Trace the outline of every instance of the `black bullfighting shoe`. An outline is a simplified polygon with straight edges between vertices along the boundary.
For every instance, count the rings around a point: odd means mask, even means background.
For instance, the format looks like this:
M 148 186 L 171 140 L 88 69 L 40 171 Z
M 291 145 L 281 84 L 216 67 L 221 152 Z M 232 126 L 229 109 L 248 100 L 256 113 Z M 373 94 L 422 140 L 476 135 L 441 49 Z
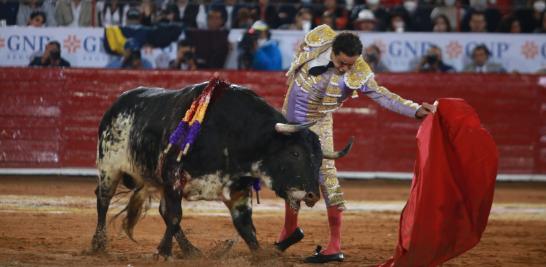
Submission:
M 279 242 L 275 242 L 274 245 L 278 250 L 282 252 L 284 251 L 291 246 L 302 240 L 304 236 L 303 230 L 301 228 L 297 227 L 295 231 L 289 236 L 284 240 Z
M 344 260 L 344 254 L 340 252 L 340 253 L 333 254 L 329 255 L 324 255 L 320 253 L 322 247 L 318 245 L 315 251 L 315 255 L 305 258 L 304 261 L 306 263 L 324 263 L 336 261 L 339 262 L 343 262 Z

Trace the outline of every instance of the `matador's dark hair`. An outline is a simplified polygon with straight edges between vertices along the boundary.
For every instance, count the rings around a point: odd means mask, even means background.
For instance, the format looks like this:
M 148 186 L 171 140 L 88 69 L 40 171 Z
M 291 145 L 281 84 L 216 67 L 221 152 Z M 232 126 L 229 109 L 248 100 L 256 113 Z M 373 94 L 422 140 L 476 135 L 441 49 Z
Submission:
M 339 55 L 341 51 L 346 55 L 350 57 L 362 54 L 363 46 L 358 36 L 352 33 L 346 32 L 342 32 L 336 36 L 334 40 L 332 45 L 332 49 L 335 55 Z

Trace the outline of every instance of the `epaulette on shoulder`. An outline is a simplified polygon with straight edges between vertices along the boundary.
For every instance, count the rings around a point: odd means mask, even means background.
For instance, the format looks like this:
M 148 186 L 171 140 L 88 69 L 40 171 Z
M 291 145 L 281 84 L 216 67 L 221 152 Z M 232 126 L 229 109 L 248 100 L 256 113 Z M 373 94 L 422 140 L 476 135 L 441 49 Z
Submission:
M 318 26 L 306 34 L 305 38 L 304 39 L 306 44 L 310 47 L 319 47 L 324 45 L 333 41 L 336 35 L 336 33 L 332 28 L 325 24 L 321 24 L 323 25 Z
M 370 67 L 360 55 L 356 61 L 351 70 L 350 70 L 344 75 L 344 79 L 345 83 L 349 88 L 353 89 L 357 89 L 366 84 L 369 79 L 374 75 Z

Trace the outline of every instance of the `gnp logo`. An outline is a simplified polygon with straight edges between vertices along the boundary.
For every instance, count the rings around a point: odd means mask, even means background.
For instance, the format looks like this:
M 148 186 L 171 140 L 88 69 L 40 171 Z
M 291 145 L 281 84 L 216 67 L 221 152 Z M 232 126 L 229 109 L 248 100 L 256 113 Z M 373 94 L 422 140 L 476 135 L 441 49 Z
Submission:
M 465 44 L 465 53 L 467 57 L 471 57 L 473 51 L 476 46 L 483 44 L 486 46 L 491 54 L 490 56 L 493 58 L 502 59 L 506 55 L 509 50 L 511 46 L 511 44 L 507 42 L 476 42 L 472 41 Z
M 51 39 L 49 36 L 41 35 L 42 36 L 32 35 L 10 35 L 4 43 L 10 52 L 28 52 L 41 51 L 45 46 Z
M 398 57 L 413 58 L 419 56 L 424 55 L 429 48 L 431 47 L 432 43 L 427 41 L 392 41 L 388 46 L 388 52 L 390 56 L 394 57 Z
M 78 52 L 77 51 L 81 46 L 81 40 L 75 35 L 68 35 L 63 41 L 64 50 L 71 54 L 74 53 Z

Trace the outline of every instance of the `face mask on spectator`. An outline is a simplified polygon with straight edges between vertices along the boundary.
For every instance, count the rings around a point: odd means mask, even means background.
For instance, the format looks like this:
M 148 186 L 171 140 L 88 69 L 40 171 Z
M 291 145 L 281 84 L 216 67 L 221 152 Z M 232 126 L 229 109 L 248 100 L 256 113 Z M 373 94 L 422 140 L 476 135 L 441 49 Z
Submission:
M 445 5 L 448 6 L 453 6 L 455 4 L 455 0 L 444 0 Z
M 411 13 L 412 13 L 416 10 L 417 6 L 417 2 L 415 1 L 405 1 L 403 5 L 406 10 Z
M 536 1 L 535 3 L 534 1 L 533 7 L 536 12 L 543 12 L 546 8 L 546 3 L 543 1 Z
M 393 21 L 393 26 L 395 29 L 395 31 L 399 32 L 403 32 L 405 24 L 403 21 L 395 21 L 394 23 Z
M 262 47 L 267 41 L 267 39 L 258 39 L 257 43 L 258 47 Z
M 306 32 L 308 32 L 311 28 L 311 21 L 309 20 L 302 20 L 302 30 Z

